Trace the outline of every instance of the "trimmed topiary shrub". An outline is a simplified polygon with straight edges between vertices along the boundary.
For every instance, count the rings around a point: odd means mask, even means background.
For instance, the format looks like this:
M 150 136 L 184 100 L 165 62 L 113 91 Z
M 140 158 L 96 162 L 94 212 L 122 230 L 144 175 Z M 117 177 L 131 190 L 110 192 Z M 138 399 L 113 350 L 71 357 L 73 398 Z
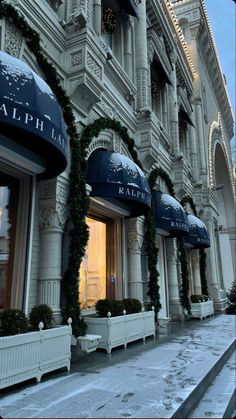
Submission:
M 52 324 L 53 316 L 53 312 L 51 308 L 46 304 L 41 304 L 39 305 L 35 305 L 31 310 L 29 316 L 31 326 L 33 330 L 38 330 L 38 326 L 40 322 L 43 322 L 44 326 L 44 330 L 45 329 L 49 328 Z
M 123 315 L 123 311 L 125 308 L 124 304 L 122 300 L 112 300 L 111 303 L 111 315 L 114 316 L 118 316 Z
M 226 313 L 229 314 L 236 314 L 236 280 L 234 280 L 231 287 L 227 293 L 227 298 L 228 300 L 226 308 Z
M 141 312 L 142 307 L 141 303 L 138 299 L 132 298 L 125 298 L 127 299 L 123 299 L 124 308 L 125 308 L 127 314 L 129 314 Z
M 27 318 L 25 314 L 22 310 L 16 309 L 6 309 L 1 315 L 1 334 L 4 336 L 25 333 L 28 331 L 28 322 Z
M 191 303 L 197 303 L 201 302 L 208 301 L 208 297 L 206 297 L 203 295 L 191 295 L 191 298 L 190 296 Z
M 118 316 L 123 315 L 123 311 L 125 308 L 127 314 L 137 313 L 141 311 L 142 307 L 140 301 L 136 299 L 132 298 L 125 298 L 127 299 L 119 300 L 114 300 L 102 299 L 98 300 L 95 306 L 96 312 L 99 317 L 107 317 L 108 312 L 111 312 L 112 317 L 113 316 Z
M 107 299 L 101 299 L 96 302 L 95 307 L 97 314 L 101 317 L 107 317 L 107 313 L 110 312 L 111 312 L 111 301 L 110 301 Z

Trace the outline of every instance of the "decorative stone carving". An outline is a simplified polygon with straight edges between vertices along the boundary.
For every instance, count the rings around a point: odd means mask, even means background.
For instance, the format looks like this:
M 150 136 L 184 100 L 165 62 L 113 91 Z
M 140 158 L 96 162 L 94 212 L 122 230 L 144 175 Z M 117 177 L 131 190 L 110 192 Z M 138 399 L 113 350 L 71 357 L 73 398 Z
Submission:
M 141 216 L 136 219 L 130 219 L 129 221 L 128 242 L 128 252 L 141 252 L 142 247 L 144 239 L 144 220 Z
M 48 228 L 57 228 L 63 230 L 67 217 L 67 211 L 65 206 L 58 204 L 56 209 L 53 207 L 45 207 L 41 208 L 39 213 L 40 227 L 41 229 Z
M 82 63 L 82 50 L 79 50 L 71 54 L 71 67 L 78 66 L 76 65 L 81 65 Z
M 40 208 L 39 213 L 40 227 L 41 229 L 48 228 L 52 228 L 63 229 L 67 218 L 68 212 L 67 204 L 68 192 L 67 184 L 62 182 L 55 178 L 49 180 L 41 182 L 40 187 L 40 193 L 39 206 Z
M 21 43 L 22 45 L 22 36 L 21 34 L 15 26 L 6 21 L 5 41 L 5 51 L 11 55 L 18 58 L 20 53 Z
M 104 102 L 101 103 L 99 103 L 98 106 L 103 112 L 106 115 L 111 118 L 116 118 L 117 120 L 116 116 L 117 114 L 115 108 L 107 105 L 106 106 Z
M 88 51 L 87 58 L 87 65 L 88 67 L 91 71 L 97 78 L 101 79 L 102 75 L 102 68 L 92 56 Z
M 93 151 L 94 151 L 99 148 L 107 149 L 108 150 L 112 150 L 113 140 L 113 134 L 111 131 L 105 130 L 99 135 L 99 137 L 98 138 L 94 137 L 90 143 L 89 147 L 88 148 L 87 157 L 89 157 Z

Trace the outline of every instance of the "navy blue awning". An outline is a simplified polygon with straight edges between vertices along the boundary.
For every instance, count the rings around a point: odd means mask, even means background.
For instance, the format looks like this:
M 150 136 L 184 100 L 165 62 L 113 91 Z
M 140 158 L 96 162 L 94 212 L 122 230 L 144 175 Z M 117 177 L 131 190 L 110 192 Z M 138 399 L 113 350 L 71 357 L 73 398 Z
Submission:
M 66 128 L 64 122 L 61 109 L 51 89 L 42 78 L 39 77 L 27 64 L 16 58 L 4 52 L 0 51 L 0 133 L 4 135 L 27 149 L 41 156 L 45 162 L 45 171 L 43 175 L 46 178 L 56 176 L 65 170 L 67 163 L 67 149 L 68 149 Z
M 174 237 L 182 236 L 188 234 L 189 230 L 189 225 L 187 219 L 186 212 L 178 201 L 173 197 L 160 191 L 154 191 L 153 196 L 155 207 L 155 219 L 156 229 L 158 233 L 165 236 Z
M 131 160 L 127 157 L 119 153 L 102 150 L 96 150 L 91 155 L 88 160 L 87 182 L 92 188 L 90 195 L 96 197 L 114 198 L 125 202 L 129 207 L 131 212 L 131 216 L 145 215 L 151 206 L 151 195 L 148 181 L 140 168 Z
M 204 223 L 197 217 L 193 215 L 187 213 L 187 217 L 190 229 L 189 230 L 189 234 L 184 238 L 184 242 L 185 246 L 194 249 L 201 249 L 210 247 L 210 239 L 208 231 Z

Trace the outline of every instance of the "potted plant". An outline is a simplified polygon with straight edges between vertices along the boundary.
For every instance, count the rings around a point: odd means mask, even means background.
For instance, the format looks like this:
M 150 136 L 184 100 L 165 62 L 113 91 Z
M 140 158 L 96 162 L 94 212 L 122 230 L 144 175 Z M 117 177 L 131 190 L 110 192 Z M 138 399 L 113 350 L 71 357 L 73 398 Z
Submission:
M 226 313 L 229 314 L 236 314 L 236 280 L 234 280 L 230 289 L 229 288 L 229 292 L 227 294 L 227 298 Z
M 214 311 L 213 302 L 209 297 L 205 295 L 200 295 L 194 294 L 190 296 L 190 302 L 191 300 L 190 306 L 190 310 L 191 312 L 190 317 L 193 318 L 198 318 L 202 319 L 208 316 L 214 315 Z
M 142 311 L 141 303 L 136 299 L 132 299 L 114 300 L 110 301 L 106 299 L 102 299 L 97 301 L 95 306 L 96 310 L 96 316 L 86 316 L 85 320 L 87 324 L 87 329 L 88 333 L 101 335 L 101 338 L 98 343 L 98 348 L 106 349 L 107 353 L 111 353 L 111 350 L 115 347 L 122 345 L 126 347 L 128 343 L 140 339 L 144 341 L 147 336 L 155 335 L 154 309 L 147 311 Z
M 51 327 L 52 313 L 50 307 L 43 305 L 33 307 L 31 311 L 28 319 L 22 310 L 8 309 L 1 314 L 0 337 L 0 389 L 35 377 L 39 383 L 43 374 L 65 366 L 69 372 L 70 368 L 71 348 L 71 319 L 68 319 L 68 325 Z M 42 319 L 45 321 L 46 329 L 42 321 L 37 320 Z

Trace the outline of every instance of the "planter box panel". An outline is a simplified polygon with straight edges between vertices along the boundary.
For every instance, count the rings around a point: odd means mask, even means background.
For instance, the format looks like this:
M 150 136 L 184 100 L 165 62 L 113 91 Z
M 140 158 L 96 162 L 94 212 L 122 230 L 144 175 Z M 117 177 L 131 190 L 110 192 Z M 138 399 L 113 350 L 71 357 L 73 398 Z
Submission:
M 107 318 L 91 317 L 85 317 L 88 327 L 87 332 L 90 334 L 97 334 L 102 336 L 97 348 L 105 349 L 109 354 L 113 348 L 123 345 L 126 347 L 127 343 L 140 339 L 145 339 L 145 337 L 151 335 L 155 336 L 155 332 L 154 311 L 144 312 Z
M 0 337 L 0 389 L 29 379 L 36 378 L 38 382 L 44 373 L 52 371 L 59 368 L 66 367 L 69 372 L 71 354 L 70 350 L 71 336 L 71 326 L 62 326 L 62 327 L 34 332 L 5 337 Z
M 26 336 L 22 335 L 18 335 L 7 337 L 0 338 L 0 379 L 3 377 L 9 377 L 11 374 L 15 375 L 22 374 L 26 370 L 31 371 L 39 368 L 39 362 L 40 340 L 37 331 L 36 333 L 32 332 L 30 337 L 30 341 L 28 343 Z
M 213 302 L 211 301 L 205 301 L 207 302 L 191 303 L 191 317 L 194 318 L 200 318 L 201 320 L 204 318 L 208 316 L 214 315 L 214 311 Z

